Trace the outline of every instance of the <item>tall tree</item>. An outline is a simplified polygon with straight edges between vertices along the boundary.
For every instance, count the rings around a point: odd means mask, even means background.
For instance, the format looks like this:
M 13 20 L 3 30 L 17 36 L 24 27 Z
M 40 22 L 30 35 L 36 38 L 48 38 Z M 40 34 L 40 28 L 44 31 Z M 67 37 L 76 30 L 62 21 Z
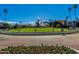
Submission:
M 39 24 L 40 20 L 37 20 L 36 25 L 38 27 L 40 27 L 40 22 Z
M 74 14 L 76 20 L 76 13 L 77 5 L 75 3 L 73 7 L 74 9 Z
M 70 19 L 72 23 L 71 22 L 71 26 L 73 26 L 73 22 L 71 18 L 71 8 L 68 8 L 69 14 Z
M 0 16 L 1 18 L 1 13 Z
M 75 27 L 76 25 L 76 18 L 77 20 L 76 13 L 77 5 L 75 3 L 73 6 L 74 10 L 75 22 Z
M 20 23 L 19 26 L 21 29 L 22 25 L 22 21 L 18 22 Z
M 22 21 L 19 22 L 21 26 L 22 22 Z
M 5 14 L 5 18 L 4 16 L 5 21 L 7 21 L 6 17 L 7 17 L 8 10 L 6 9 L 3 10 L 3 11 Z
M 40 27 L 40 17 L 38 15 L 36 25 L 38 27 Z
M 49 25 L 49 27 L 51 27 L 53 26 L 53 22 L 50 18 L 48 23 Z
M 68 16 L 66 16 L 66 26 L 68 26 Z

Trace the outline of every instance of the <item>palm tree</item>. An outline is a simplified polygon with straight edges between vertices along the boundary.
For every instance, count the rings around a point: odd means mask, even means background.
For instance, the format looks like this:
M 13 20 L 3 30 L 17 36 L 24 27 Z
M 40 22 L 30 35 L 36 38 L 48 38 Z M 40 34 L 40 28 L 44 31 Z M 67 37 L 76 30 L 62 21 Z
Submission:
M 39 18 L 37 21 L 37 27 L 41 26 L 40 25 L 39 21 L 40 22 Z
M 74 8 L 74 12 L 75 20 L 76 22 L 76 13 L 77 5 L 75 3 L 73 7 Z M 75 21 L 75 25 L 76 27 L 76 23 Z
M 4 16 L 5 21 L 7 21 L 6 18 L 8 11 L 9 10 L 5 9 L 3 11 L 5 14 L 5 18 Z
M 38 27 L 40 27 L 40 22 L 39 24 L 40 20 L 40 17 L 38 15 L 36 25 Z
M 76 20 L 76 13 L 77 5 L 75 3 L 73 7 L 74 8 L 74 12 L 75 18 Z
M 66 26 L 68 26 L 68 16 L 66 16 Z
M 71 18 L 71 8 L 68 8 L 69 14 L 70 19 L 72 22 L 71 26 L 73 26 L 73 22 Z
M 19 24 L 19 32 L 22 27 L 22 21 L 20 21 Z
M 21 26 L 22 22 L 22 21 L 19 22 Z
M 1 13 L 0 16 L 1 18 Z M 1 20 L 1 19 L 0 18 L 0 20 Z
M 51 19 L 49 19 L 49 23 L 48 21 L 49 27 L 52 27 L 53 23 Z
M 1 13 L 0 16 L 1 18 Z

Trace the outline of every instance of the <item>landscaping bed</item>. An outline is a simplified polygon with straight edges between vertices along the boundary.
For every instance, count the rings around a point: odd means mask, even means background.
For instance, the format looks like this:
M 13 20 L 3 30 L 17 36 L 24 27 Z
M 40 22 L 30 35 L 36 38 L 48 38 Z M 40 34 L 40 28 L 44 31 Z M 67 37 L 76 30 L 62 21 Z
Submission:
M 4 31 L 11 32 L 61 32 L 61 28 L 19 28 L 15 29 L 7 29 Z M 68 28 L 63 28 L 64 33 L 65 32 L 69 32 L 71 30 L 66 29 Z
M 77 54 L 77 52 L 67 47 L 61 46 L 55 45 L 57 46 L 44 46 L 42 43 L 41 46 L 18 46 L 14 47 L 16 46 L 12 47 L 14 46 L 10 46 L 7 48 L 1 49 L 0 53 L 5 54 Z
M 62 34 L 60 35 L 64 34 L 68 34 L 77 33 L 77 31 L 75 30 L 70 30 L 66 28 L 65 29 L 64 27 L 62 32 L 62 28 L 24 28 L 18 29 L 20 28 L 16 29 L 8 29 L 0 31 L 1 34 L 12 35 L 58 35 Z

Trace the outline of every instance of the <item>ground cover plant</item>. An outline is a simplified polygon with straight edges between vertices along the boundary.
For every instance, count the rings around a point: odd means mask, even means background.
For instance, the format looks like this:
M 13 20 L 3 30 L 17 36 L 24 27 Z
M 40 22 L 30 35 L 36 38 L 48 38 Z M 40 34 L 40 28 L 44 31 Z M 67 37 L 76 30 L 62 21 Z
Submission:
M 7 48 L 1 49 L 1 52 L 0 53 L 4 53 L 5 55 L 5 53 L 10 54 L 76 54 L 78 53 L 73 50 L 67 47 L 61 46 L 55 45 L 57 46 L 44 46 L 42 43 L 41 46 L 15 46 L 17 47 L 10 46 Z
M 20 28 L 22 29 L 18 28 L 16 29 L 10 29 L 6 31 L 9 32 L 61 32 L 62 29 L 60 28 Z M 63 28 L 63 31 L 66 32 L 71 31 L 69 29 L 65 28 Z

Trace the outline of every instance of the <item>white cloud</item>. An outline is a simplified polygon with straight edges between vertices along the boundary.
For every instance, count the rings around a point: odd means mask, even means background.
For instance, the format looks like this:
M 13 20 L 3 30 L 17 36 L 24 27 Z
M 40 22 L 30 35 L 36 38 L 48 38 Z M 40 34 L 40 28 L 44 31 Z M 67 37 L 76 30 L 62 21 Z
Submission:
M 3 22 L 1 19 L 0 22 Z
M 28 22 L 28 24 L 32 24 L 33 26 L 36 25 L 35 22 Z
M 27 22 L 30 24 L 35 24 L 35 22 Z
M 15 24 L 19 22 L 14 22 L 6 21 L 6 23 Z M 0 20 L 0 22 L 5 22 L 1 20 Z
M 5 22 L 7 23 L 14 24 L 19 22 Z

